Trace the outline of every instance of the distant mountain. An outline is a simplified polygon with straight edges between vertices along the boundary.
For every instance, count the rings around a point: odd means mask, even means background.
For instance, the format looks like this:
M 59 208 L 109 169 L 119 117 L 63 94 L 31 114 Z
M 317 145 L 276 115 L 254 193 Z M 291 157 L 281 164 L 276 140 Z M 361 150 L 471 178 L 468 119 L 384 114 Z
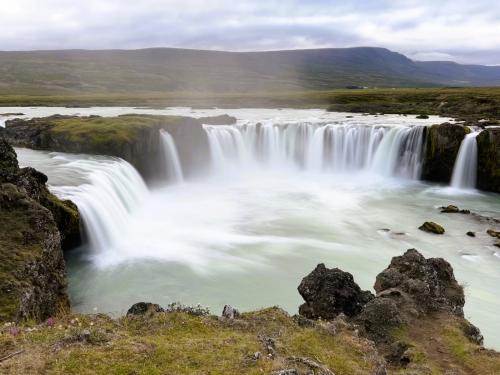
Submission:
M 421 87 L 444 86 L 491 86 L 500 85 L 500 67 L 472 65 L 462 65 L 451 62 L 426 62 L 414 61 L 401 54 L 382 48 L 359 47 L 355 48 L 295 50 L 262 52 L 230 52 L 161 48 L 134 50 L 71 50 L 15 52 L 0 52 L 0 94 L 37 94 L 114 93 L 131 94 L 161 92 L 239 92 L 321 90 L 350 87 Z

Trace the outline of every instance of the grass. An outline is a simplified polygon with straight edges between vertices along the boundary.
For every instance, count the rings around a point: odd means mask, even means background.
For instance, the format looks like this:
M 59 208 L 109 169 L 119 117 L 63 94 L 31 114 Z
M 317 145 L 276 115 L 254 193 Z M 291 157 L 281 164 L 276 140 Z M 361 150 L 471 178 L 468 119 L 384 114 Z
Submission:
M 61 374 L 252 374 L 270 373 L 274 370 L 295 367 L 286 359 L 291 356 L 306 357 L 331 369 L 338 375 L 359 374 L 372 374 L 377 365 L 375 351 L 366 340 L 352 336 L 350 332 L 340 332 L 335 335 L 323 328 L 301 328 L 281 309 L 271 308 L 246 314 L 238 321 L 225 321 L 213 316 L 195 317 L 182 312 L 158 314 L 151 318 L 124 318 L 113 320 L 103 315 L 93 316 L 86 315 L 68 316 L 57 319 L 54 327 L 50 328 L 45 325 L 37 326 L 35 331 L 23 332 L 16 336 L 3 333 L 0 337 L 6 352 L 24 349 L 23 353 L 0 364 L 0 371 L 10 374 L 36 373 Z M 263 340 L 269 337 L 275 340 L 276 353 L 273 358 L 268 357 Z M 91 335 L 87 342 L 76 339 L 78 333 L 85 329 L 90 330 Z M 261 358 L 254 358 L 255 352 L 262 352 Z
M 234 93 L 197 93 L 180 91 L 173 93 L 149 92 L 130 95 L 122 94 L 87 94 L 49 95 L 45 96 L 35 95 L 0 95 L 0 106 L 137 106 L 154 107 L 179 106 L 232 108 L 245 107 L 284 107 L 307 108 L 318 107 L 338 111 L 376 113 L 387 113 L 439 115 L 458 117 L 473 117 L 500 118 L 500 87 L 490 88 L 411 88 L 350 90 L 344 89 L 325 91 L 289 91 Z

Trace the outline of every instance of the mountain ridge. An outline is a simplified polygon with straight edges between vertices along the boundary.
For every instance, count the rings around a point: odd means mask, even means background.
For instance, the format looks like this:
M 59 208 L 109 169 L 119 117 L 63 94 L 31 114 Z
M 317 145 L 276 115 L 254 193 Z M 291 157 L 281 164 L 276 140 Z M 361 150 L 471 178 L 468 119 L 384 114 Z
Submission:
M 464 65 L 447 61 L 414 61 L 402 54 L 379 47 L 364 47 L 238 52 L 155 47 L 131 50 L 120 49 L 98 50 L 73 49 L 69 50 L 0 51 L 0 94 L 29 94 L 36 95 L 90 93 L 203 92 L 237 92 L 327 90 L 351 87 L 404 87 L 495 86 L 500 85 L 500 66 Z

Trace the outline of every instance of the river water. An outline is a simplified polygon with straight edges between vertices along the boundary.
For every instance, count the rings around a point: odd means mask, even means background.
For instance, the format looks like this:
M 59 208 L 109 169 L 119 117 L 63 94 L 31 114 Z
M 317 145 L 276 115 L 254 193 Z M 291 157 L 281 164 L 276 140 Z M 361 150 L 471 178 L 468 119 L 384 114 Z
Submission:
M 369 116 L 325 112 L 320 110 L 273 110 L 255 109 L 233 110 L 193 110 L 186 108 L 155 110 L 124 108 L 70 109 L 16 109 L 1 112 L 22 112 L 31 117 L 56 113 L 113 115 L 136 112 L 202 116 L 226 113 L 238 117 L 238 125 L 229 128 L 205 126 L 211 145 L 212 169 L 210 174 L 183 181 L 176 172 L 177 182 L 149 190 L 129 163 L 114 158 L 54 153 L 17 149 L 21 164 L 34 166 L 48 175 L 51 188 L 56 194 L 73 199 L 83 212 L 90 243 L 67 254 L 72 305 L 77 311 L 121 314 L 136 301 L 150 301 L 165 305 L 172 302 L 207 305 L 218 314 L 226 303 L 246 311 L 277 304 L 294 314 L 302 301 L 296 289 L 301 279 L 319 263 L 349 271 L 364 289 L 371 289 L 376 275 L 388 265 L 391 258 L 410 248 L 418 248 L 425 256 L 443 257 L 453 265 L 457 279 L 466 287 L 466 316 L 483 330 L 487 346 L 500 348 L 499 327 L 500 293 L 500 252 L 485 231 L 489 227 L 466 215 L 439 214 L 438 206 L 454 204 L 488 216 L 500 217 L 500 196 L 495 194 L 419 182 L 418 126 L 445 121 L 435 118 L 424 120 L 395 115 Z M 417 228 L 429 219 L 445 226 L 446 233 L 441 236 L 424 233 Z M 318 145 L 318 132 L 335 135 L 328 141 Z M 254 126 L 265 127 L 255 137 Z M 475 239 L 465 235 L 467 231 L 477 232 Z

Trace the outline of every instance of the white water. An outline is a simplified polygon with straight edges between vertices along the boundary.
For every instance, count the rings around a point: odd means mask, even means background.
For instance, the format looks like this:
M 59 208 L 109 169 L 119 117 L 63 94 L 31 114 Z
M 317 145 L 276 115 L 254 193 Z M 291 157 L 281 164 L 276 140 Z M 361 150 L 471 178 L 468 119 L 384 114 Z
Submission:
M 236 110 L 232 112 L 239 117 L 237 126 L 206 128 L 209 133 L 215 172 L 211 176 L 147 191 L 140 179 L 126 179 L 126 188 L 107 189 L 107 178 L 116 180 L 114 168 L 130 167 L 117 159 L 74 156 L 19 150 L 22 165 L 32 165 L 48 174 L 53 190 L 76 201 L 78 205 L 89 205 L 87 216 L 116 203 L 120 208 L 112 208 L 118 214 L 101 221 L 90 234 L 98 240 L 86 247 L 68 254 L 67 261 L 72 304 L 77 311 L 123 313 L 134 301 L 147 300 L 165 304 L 174 301 L 207 304 L 216 314 L 227 302 L 245 310 L 278 304 L 294 314 L 301 301 L 296 288 L 301 279 L 321 262 L 350 271 L 363 289 L 370 289 L 377 274 L 389 264 L 391 258 L 414 246 L 426 256 L 444 257 L 453 264 L 458 281 L 466 285 L 466 315 L 483 330 L 488 345 L 500 348 L 498 333 L 500 301 L 498 294 L 500 258 L 491 238 L 485 232 L 486 226 L 465 215 L 443 215 L 437 210 L 437 206 L 453 204 L 490 216 L 500 216 L 500 201 L 497 194 L 450 194 L 444 189 L 413 180 L 419 173 L 421 157 L 415 143 L 419 135 L 415 126 L 424 123 L 401 116 L 357 116 L 349 118 L 339 114 L 321 114 L 316 110 Z M 433 236 L 416 229 L 426 220 L 437 221 L 447 229 L 443 236 Z M 119 196 L 136 196 L 127 210 L 129 199 L 109 199 L 115 193 Z M 109 176 L 91 180 L 92 173 L 97 171 Z M 478 233 L 474 239 L 464 234 L 470 230 Z M 264 124 L 262 133 L 257 131 L 257 122 Z M 83 169 L 75 161 L 86 161 Z M 215 114 L 204 109 L 203 115 Z
M 144 199 L 149 193 L 144 181 L 134 168 L 124 160 L 111 158 L 107 160 L 88 158 L 77 160 L 62 154 L 55 154 L 54 158 L 58 158 L 63 168 L 68 169 L 77 174 L 87 182 L 76 186 L 62 186 L 52 187 L 53 191 L 62 198 L 71 199 L 79 208 L 91 250 L 96 254 L 104 253 L 118 244 L 121 240 L 130 222 L 132 213 L 143 203 Z
M 477 143 L 476 138 L 479 132 L 473 132 L 466 135 L 461 144 L 459 150 L 455 163 L 452 176 L 451 185 L 452 187 L 462 189 L 473 189 L 476 185 L 477 163 Z
M 160 129 L 160 135 L 163 149 L 165 164 L 167 175 L 167 180 L 171 183 L 178 183 L 183 182 L 184 178 L 182 169 L 174 139 L 172 137 L 166 130 Z
M 319 172 L 334 173 L 351 173 L 359 171 L 369 171 L 386 176 L 399 176 L 414 179 L 420 178 L 423 154 L 423 127 L 390 127 L 359 125 L 297 123 L 282 125 L 269 121 L 264 123 L 237 125 L 205 125 L 212 154 L 213 167 L 216 172 L 266 167 L 274 169 L 300 169 Z

